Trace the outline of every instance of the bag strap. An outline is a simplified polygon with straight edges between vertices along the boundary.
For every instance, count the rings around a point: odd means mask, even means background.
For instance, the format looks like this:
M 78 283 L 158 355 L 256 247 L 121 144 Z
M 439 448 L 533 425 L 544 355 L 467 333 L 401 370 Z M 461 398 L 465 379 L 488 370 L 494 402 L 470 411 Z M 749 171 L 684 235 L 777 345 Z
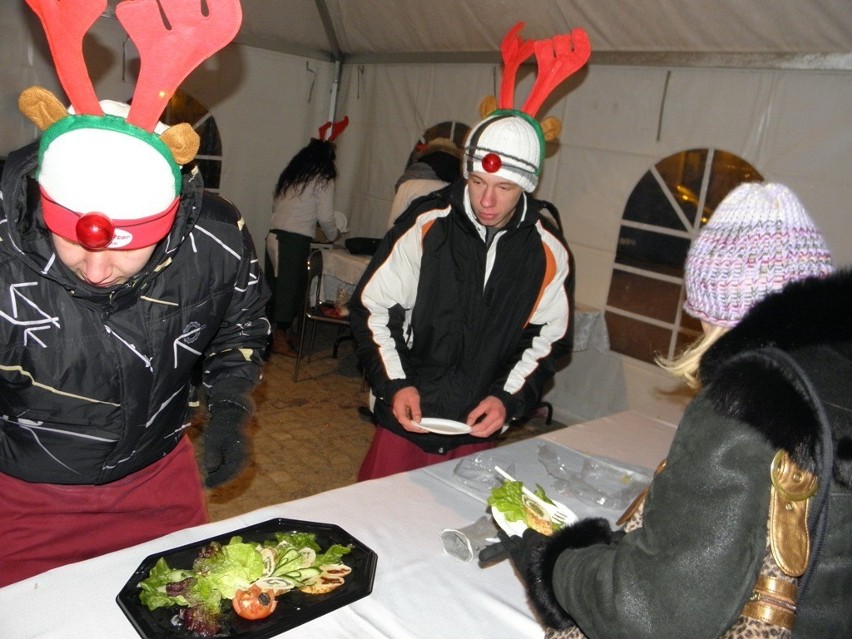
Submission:
M 832 475 L 834 453 L 831 430 L 825 408 L 809 376 L 795 359 L 783 350 L 771 347 L 762 351 L 768 356 L 784 364 L 787 369 L 796 375 L 796 380 L 812 407 L 820 426 L 820 433 L 815 445 L 816 460 L 819 482 L 817 493 L 814 495 L 808 523 L 812 541 L 810 556 L 806 570 L 799 580 L 799 599 L 807 591 L 827 530 L 828 508 L 828 496 Z

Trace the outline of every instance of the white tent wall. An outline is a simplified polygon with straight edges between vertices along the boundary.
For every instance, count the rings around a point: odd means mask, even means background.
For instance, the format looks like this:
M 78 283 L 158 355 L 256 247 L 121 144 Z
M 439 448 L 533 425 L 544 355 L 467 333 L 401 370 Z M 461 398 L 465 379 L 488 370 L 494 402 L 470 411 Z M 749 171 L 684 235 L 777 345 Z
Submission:
M 396 181 L 402 173 L 412 149 L 428 127 L 444 121 L 457 121 L 471 126 L 478 120 L 477 105 L 483 96 L 493 92 L 490 66 L 453 64 L 425 65 L 344 65 L 337 113 L 348 115 L 353 122 L 338 142 L 338 164 L 337 197 L 340 210 L 348 209 L 351 236 L 381 237 L 385 233 Z
M 264 254 L 264 239 L 268 230 L 274 188 L 280 173 L 292 157 L 314 137 L 318 136 L 318 128 L 328 121 L 330 96 L 334 72 L 333 64 L 249 47 L 231 46 L 213 58 L 223 71 L 229 69 L 233 72 L 222 76 L 221 80 L 234 86 L 234 91 L 222 94 L 222 85 L 193 73 L 181 87 L 208 107 L 217 119 L 223 147 L 223 169 L 219 192 L 235 204 L 248 224 L 261 260 Z
M 539 116 L 556 115 L 564 124 L 558 149 L 549 149 L 537 195 L 558 206 L 576 261 L 578 302 L 599 309 L 605 308 L 623 208 L 637 181 L 658 161 L 674 153 L 693 148 L 716 148 L 736 154 L 755 166 L 766 179 L 786 183 L 798 193 L 826 236 L 838 265 L 852 265 L 852 235 L 848 202 L 852 202 L 852 182 L 847 178 L 852 155 L 852 76 L 848 72 L 785 70 L 644 67 L 593 65 L 554 101 L 550 99 Z M 339 111 L 351 115 L 353 130 L 340 143 L 338 208 L 348 211 L 352 235 L 380 236 L 384 231 L 394 185 L 415 142 L 427 127 L 448 119 L 474 124 L 480 98 L 494 92 L 495 67 L 488 65 L 385 65 L 344 66 Z M 652 365 L 612 353 L 589 351 L 575 354 L 574 363 L 559 372 L 545 398 L 554 404 L 555 414 L 563 419 L 590 418 L 665 398 L 682 404 L 684 397 L 667 395 L 677 386 Z M 517 91 L 521 101 L 531 78 L 528 74 Z

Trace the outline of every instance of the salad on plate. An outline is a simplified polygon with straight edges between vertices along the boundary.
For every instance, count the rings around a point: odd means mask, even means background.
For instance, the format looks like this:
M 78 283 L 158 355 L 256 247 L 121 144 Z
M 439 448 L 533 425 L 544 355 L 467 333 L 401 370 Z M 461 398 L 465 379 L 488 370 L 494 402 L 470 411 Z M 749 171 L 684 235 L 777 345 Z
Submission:
M 315 534 L 308 532 L 275 532 L 274 536 L 260 543 L 245 542 L 241 536 L 234 536 L 225 544 L 213 540 L 201 548 L 191 567 L 174 567 L 169 565 L 165 557 L 160 557 L 143 580 L 138 583 L 140 601 L 150 610 L 176 606 L 175 625 L 198 636 L 214 636 L 220 632 L 225 611 L 230 607 L 242 619 L 257 620 L 270 616 L 277 608 L 277 598 L 295 590 L 307 594 L 324 594 L 341 586 L 351 570 L 341 559 L 352 550 L 347 545 L 333 544 L 324 550 L 317 544 Z
M 543 487 L 537 484 L 531 495 L 526 494 L 523 482 L 512 480 L 505 480 L 501 485 L 493 488 L 487 502 L 495 521 L 507 534 L 521 536 L 528 527 L 550 537 L 564 526 L 577 521 L 577 516 L 566 506 L 549 498 Z M 553 517 L 554 509 L 558 511 L 560 516 Z

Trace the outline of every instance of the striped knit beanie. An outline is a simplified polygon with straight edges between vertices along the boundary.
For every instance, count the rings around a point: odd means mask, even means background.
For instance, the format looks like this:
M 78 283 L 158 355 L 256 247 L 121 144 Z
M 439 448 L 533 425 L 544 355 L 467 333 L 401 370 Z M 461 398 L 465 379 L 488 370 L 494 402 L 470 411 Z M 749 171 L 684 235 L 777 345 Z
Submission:
M 688 254 L 685 267 L 686 313 L 714 325 L 732 327 L 742 319 L 750 308 L 769 294 L 780 290 L 788 283 L 812 276 L 825 276 L 833 271 L 830 254 L 822 235 L 794 193 L 781 184 L 765 183 L 745 183 L 732 190 L 720 204 L 693 242 Z

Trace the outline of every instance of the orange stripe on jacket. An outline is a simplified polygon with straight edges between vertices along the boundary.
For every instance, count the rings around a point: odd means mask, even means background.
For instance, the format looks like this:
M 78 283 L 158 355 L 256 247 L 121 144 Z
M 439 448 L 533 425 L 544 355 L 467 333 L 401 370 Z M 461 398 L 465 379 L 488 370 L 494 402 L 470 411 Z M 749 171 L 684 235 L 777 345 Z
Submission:
M 423 242 L 432 225 L 436 222 L 437 218 L 433 218 L 433 219 L 424 224 L 421 230 L 421 247 L 422 249 Z
M 531 320 L 539 305 L 547 287 L 554 279 L 556 274 L 556 259 L 550 247 L 545 243 L 543 243 L 545 258 L 545 271 L 541 286 L 536 300 L 531 312 L 523 328 L 525 328 L 530 324 Z

